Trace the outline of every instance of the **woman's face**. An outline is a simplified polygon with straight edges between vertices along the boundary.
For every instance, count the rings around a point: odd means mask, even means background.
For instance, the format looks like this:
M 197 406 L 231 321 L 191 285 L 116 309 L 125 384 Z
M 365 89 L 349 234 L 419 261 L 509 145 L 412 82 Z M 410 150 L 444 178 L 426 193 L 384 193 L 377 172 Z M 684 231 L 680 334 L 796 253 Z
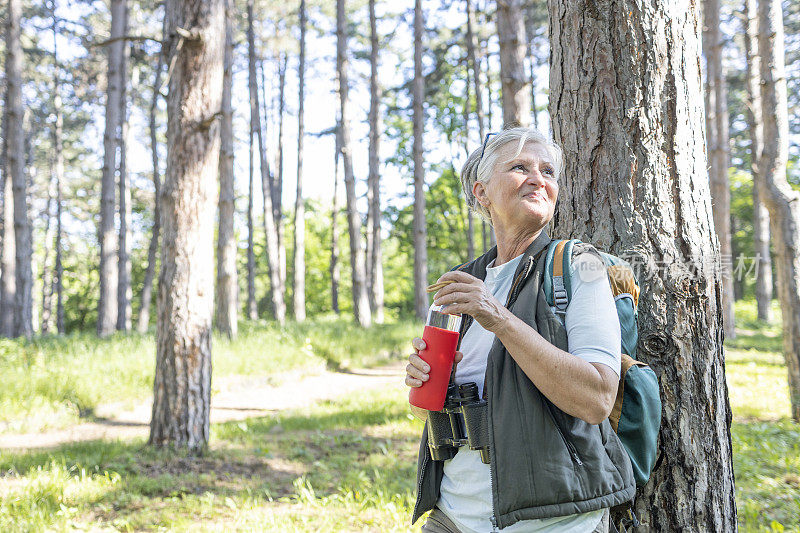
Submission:
M 510 142 L 499 149 L 498 157 L 491 176 L 487 183 L 476 182 L 472 190 L 477 200 L 489 210 L 494 226 L 510 232 L 525 232 L 540 229 L 552 219 L 558 192 L 558 185 L 556 177 L 556 167 L 545 146 L 534 142 L 526 143 L 522 151 L 514 158 L 518 143 Z

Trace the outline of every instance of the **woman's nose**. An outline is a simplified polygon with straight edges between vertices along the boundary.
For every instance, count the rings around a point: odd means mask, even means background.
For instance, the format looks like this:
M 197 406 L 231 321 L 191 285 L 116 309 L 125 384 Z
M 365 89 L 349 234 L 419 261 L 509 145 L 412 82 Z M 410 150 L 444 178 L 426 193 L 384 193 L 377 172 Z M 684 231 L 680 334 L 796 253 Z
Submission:
M 545 178 L 542 174 L 538 169 L 534 168 L 528 174 L 527 180 L 526 180 L 529 184 L 538 186 L 543 187 L 546 182 Z

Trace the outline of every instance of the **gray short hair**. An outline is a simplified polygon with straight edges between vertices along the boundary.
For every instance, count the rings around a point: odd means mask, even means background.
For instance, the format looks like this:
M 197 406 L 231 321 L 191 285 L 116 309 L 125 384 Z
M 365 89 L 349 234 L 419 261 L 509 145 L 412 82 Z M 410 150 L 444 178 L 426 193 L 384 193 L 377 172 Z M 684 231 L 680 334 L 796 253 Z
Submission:
M 535 129 L 526 127 L 516 127 L 507 129 L 489 137 L 488 142 L 472 152 L 462 168 L 461 177 L 462 187 L 468 206 L 491 224 L 491 217 L 489 211 L 477 201 L 473 193 L 473 187 L 476 182 L 487 184 L 491 177 L 499 155 L 499 150 L 508 143 L 514 142 L 518 143 L 517 151 L 513 158 L 520 154 L 526 143 L 532 142 L 544 146 L 552 159 L 555 167 L 555 178 L 559 179 L 564 169 L 563 152 L 559 146 Z

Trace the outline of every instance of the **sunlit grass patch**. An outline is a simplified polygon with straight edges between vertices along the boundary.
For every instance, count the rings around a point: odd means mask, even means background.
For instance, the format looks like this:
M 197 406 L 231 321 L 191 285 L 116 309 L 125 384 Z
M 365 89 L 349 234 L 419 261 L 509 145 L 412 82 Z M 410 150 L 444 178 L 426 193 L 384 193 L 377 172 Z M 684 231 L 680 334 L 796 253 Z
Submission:
M 72 424 L 92 415 L 99 405 L 114 404 L 120 408 L 132 407 L 151 395 L 155 363 L 154 334 L 116 334 L 103 341 L 88 333 L 39 337 L 29 341 L 18 339 L 0 339 L 0 372 L 4 377 L 4 385 L 0 390 L 0 432 L 24 433 Z M 239 337 L 233 341 L 215 336 L 212 343 L 214 377 L 240 376 L 274 378 L 287 371 L 317 372 L 327 367 L 334 369 L 378 365 L 401 358 L 408 350 L 408 341 L 422 329 L 415 321 L 402 321 L 374 326 L 369 329 L 360 328 L 346 318 L 324 317 L 299 324 L 290 323 L 283 327 L 267 321 L 242 322 Z

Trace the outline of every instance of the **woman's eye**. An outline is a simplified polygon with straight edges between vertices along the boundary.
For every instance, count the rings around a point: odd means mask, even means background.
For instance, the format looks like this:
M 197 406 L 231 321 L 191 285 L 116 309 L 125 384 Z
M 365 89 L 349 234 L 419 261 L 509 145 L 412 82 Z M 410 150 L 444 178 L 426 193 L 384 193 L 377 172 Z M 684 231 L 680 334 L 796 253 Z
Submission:
M 524 165 L 520 164 L 513 166 L 512 169 L 512 170 L 519 169 L 521 169 L 523 172 L 527 170 L 526 169 Z
M 543 172 L 548 175 L 552 177 L 554 174 L 554 173 L 553 169 L 549 168 L 545 168 Z

